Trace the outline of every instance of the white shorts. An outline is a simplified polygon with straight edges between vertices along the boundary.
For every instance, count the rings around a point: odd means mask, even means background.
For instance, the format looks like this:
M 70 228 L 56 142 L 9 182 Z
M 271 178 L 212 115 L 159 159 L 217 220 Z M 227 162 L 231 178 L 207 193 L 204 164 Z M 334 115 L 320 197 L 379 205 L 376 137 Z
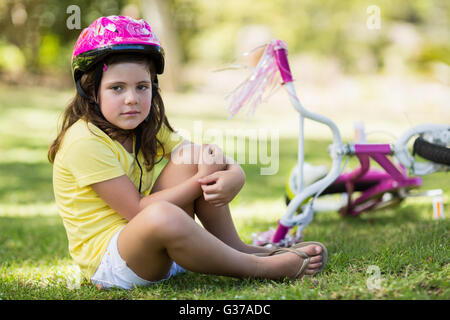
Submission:
M 132 289 L 138 286 L 147 286 L 169 279 L 177 274 L 186 272 L 186 270 L 174 262 L 165 278 L 157 281 L 149 281 L 140 277 L 132 270 L 128 267 L 126 263 L 121 257 L 118 251 L 117 240 L 120 232 L 123 230 L 123 226 L 111 239 L 99 266 L 91 279 L 92 284 L 108 289 L 111 288 Z

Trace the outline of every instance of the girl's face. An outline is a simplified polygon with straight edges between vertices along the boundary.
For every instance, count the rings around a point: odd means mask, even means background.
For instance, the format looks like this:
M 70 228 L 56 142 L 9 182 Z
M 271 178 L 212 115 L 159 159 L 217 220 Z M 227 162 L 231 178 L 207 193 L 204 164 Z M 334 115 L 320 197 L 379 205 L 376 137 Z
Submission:
M 152 95 L 151 76 L 147 68 L 142 64 L 130 62 L 108 65 L 107 71 L 104 71 L 99 91 L 99 104 L 103 115 L 109 122 L 122 129 L 129 130 L 135 129 L 140 123 L 144 121 L 150 111 Z

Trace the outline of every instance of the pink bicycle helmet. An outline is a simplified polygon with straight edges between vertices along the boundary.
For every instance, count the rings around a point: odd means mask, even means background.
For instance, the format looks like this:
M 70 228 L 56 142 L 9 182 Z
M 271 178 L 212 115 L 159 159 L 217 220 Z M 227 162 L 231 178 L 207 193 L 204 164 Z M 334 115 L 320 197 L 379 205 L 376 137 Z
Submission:
M 159 74 L 163 73 L 164 67 L 164 52 L 156 35 L 152 32 L 151 28 L 147 22 L 143 20 L 136 20 L 130 17 L 124 16 L 110 16 L 106 17 L 101 17 L 96 20 L 88 27 L 82 31 L 74 47 L 72 58 L 72 71 L 75 82 L 79 80 L 84 73 L 88 71 L 107 56 L 114 53 L 139 53 L 150 56 L 156 64 L 156 72 Z

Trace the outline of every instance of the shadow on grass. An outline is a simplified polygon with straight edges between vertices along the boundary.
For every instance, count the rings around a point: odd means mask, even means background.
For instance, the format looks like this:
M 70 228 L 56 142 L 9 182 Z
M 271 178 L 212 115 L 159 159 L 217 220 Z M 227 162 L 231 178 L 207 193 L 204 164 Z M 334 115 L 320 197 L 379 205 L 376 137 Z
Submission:
M 83 280 L 75 290 L 69 288 L 63 280 L 61 283 L 53 283 L 45 288 L 40 285 L 38 280 L 33 282 L 18 278 L 14 279 L 10 279 L 4 283 L 0 283 L 0 288 L 3 299 L 46 299 L 57 300 L 61 299 L 68 300 L 135 300 L 139 299 L 150 300 L 170 300 L 174 299 L 178 300 L 182 299 L 190 300 L 219 299 L 240 299 L 244 298 L 263 299 L 267 298 L 267 290 L 276 290 L 275 288 L 279 286 L 281 290 L 291 283 L 287 280 L 281 280 L 277 281 L 257 279 L 241 279 L 188 272 L 185 274 L 179 275 L 165 281 L 154 284 L 148 287 L 139 287 L 132 290 L 125 290 L 116 288 L 99 290 L 87 280 Z
M 54 201 L 52 179 L 52 165 L 48 163 L 41 163 L 43 162 L 33 163 L 8 162 L 4 163 L 0 163 L 0 175 L 2 182 L 0 185 L 0 203 L 11 203 L 18 204 L 33 203 L 37 201 L 49 202 Z
M 59 216 L 35 216 L 31 217 L 0 217 L 0 260 L 2 264 L 20 263 L 27 260 L 39 261 L 46 262 L 61 258 L 68 258 L 68 243 L 66 233 L 61 220 Z
M 53 88 L 17 86 L 4 86 L 0 85 L 0 95 L 2 98 L 0 101 L 0 108 L 4 111 L 23 109 L 29 109 L 34 111 L 38 108 L 42 110 L 51 111 L 57 113 L 62 112 L 64 107 L 70 102 L 74 90 L 54 90 Z
M 418 223 L 426 221 L 423 217 L 422 212 L 422 206 L 413 206 L 403 203 L 393 208 L 374 211 L 364 212 L 358 216 L 342 216 L 337 212 L 332 212 L 344 223 L 354 226 L 382 226 L 390 224 L 399 225 L 406 222 L 413 223 Z M 323 219 L 320 223 L 325 226 L 330 226 L 335 224 L 335 222 L 329 219 Z M 319 212 L 316 216 L 317 218 L 320 214 Z
M 1 139 L 2 139 L 1 144 L 2 149 L 6 150 L 11 149 L 17 148 L 26 149 L 31 149 L 32 151 L 41 153 L 46 160 L 47 152 L 51 142 L 45 140 L 40 137 L 35 137 L 30 135 L 23 132 L 10 132 L 6 134 L 2 134 Z

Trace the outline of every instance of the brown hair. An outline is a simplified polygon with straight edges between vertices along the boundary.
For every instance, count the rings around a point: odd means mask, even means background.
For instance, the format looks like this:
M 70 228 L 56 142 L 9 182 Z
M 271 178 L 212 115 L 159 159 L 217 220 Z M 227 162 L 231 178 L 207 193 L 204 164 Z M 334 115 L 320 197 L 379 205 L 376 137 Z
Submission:
M 136 133 L 141 132 L 141 145 L 140 149 L 143 153 L 147 170 L 151 170 L 154 166 L 161 161 L 163 157 L 155 161 L 158 145 L 162 147 L 164 155 L 164 147 L 156 136 L 163 123 L 167 126 L 170 131 L 174 132 L 167 119 L 163 102 L 159 90 L 152 90 L 153 93 L 151 106 L 148 121 L 143 121 L 138 127 L 133 130 L 124 130 L 115 126 L 106 120 L 95 105 L 93 98 L 88 100 L 84 98 L 77 92 L 66 108 L 62 116 L 62 124 L 57 136 L 49 148 L 48 155 L 48 159 L 52 164 L 61 145 L 64 136 L 68 129 L 78 120 L 82 119 L 95 125 L 108 135 L 112 139 L 122 139 L 127 137 L 131 137 Z M 155 66 L 152 60 L 142 55 L 132 54 L 115 54 L 107 57 L 102 63 L 109 65 L 126 62 L 140 63 L 147 67 L 152 79 L 152 84 L 155 84 L 156 75 Z M 95 69 L 83 75 L 81 79 L 81 85 L 88 96 L 95 97 L 94 81 L 95 73 Z

